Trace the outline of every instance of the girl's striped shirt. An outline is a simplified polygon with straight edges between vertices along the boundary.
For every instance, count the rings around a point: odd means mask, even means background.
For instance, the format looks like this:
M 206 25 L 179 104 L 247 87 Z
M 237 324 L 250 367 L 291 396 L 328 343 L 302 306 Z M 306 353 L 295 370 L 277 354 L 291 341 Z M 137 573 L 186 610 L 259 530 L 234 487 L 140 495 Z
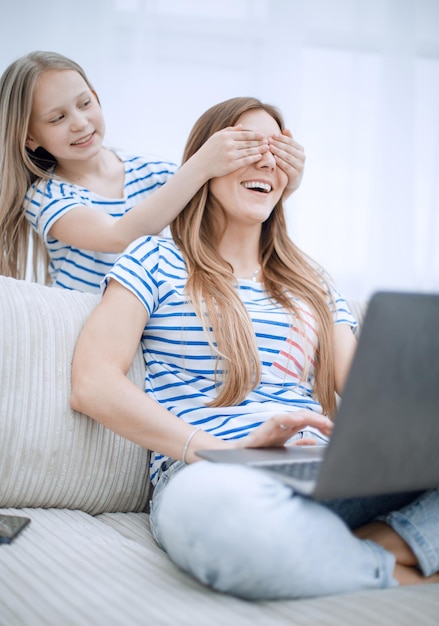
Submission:
M 79 205 L 91 207 L 114 217 L 119 218 L 161 186 L 175 173 L 177 166 L 173 163 L 162 161 L 149 157 L 130 156 L 116 152 L 125 167 L 124 196 L 119 199 L 104 197 L 80 186 L 54 178 L 34 183 L 25 195 L 24 206 L 25 214 L 32 227 L 41 237 L 45 243 L 50 257 L 49 270 L 52 286 L 96 293 L 100 293 L 100 284 L 105 275 L 111 268 L 119 254 L 98 252 L 80 249 L 66 244 L 56 239 L 49 234 L 50 229 L 57 220 Z

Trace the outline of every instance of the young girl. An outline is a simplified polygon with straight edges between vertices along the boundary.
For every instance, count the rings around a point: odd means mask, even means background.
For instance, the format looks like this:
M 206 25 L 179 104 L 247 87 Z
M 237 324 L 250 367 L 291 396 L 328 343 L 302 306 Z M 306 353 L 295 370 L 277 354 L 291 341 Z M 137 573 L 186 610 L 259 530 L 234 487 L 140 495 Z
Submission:
M 410 493 L 363 501 L 355 499 L 325 504 L 304 497 L 256 468 L 200 461 L 196 450 L 280 446 L 314 439 L 322 444 L 331 433 L 336 391 L 341 395 L 356 345 L 351 328 L 355 323 L 344 300 L 326 280 L 325 273 L 299 251 L 287 234 L 282 199 L 287 179 L 270 150 L 261 159 L 204 185 L 171 224 L 173 240 L 146 236 L 132 243 L 107 275 L 104 297 L 88 319 L 78 341 L 72 367 L 72 406 L 140 445 L 151 450 L 151 481 L 154 486 L 150 519 L 153 534 L 177 565 L 216 590 L 254 599 L 294 598 L 439 580 L 438 489 L 416 498 Z M 213 132 L 237 123 L 267 136 L 276 135 L 285 126 L 277 109 L 252 98 L 236 98 L 212 107 L 197 121 L 187 143 L 184 160 L 188 160 Z M 141 339 L 146 366 L 145 393 L 125 377 Z M 352 533 L 347 524 L 361 527 Z
M 98 97 L 81 67 L 72 60 L 54 52 L 34 52 L 17 60 L 6 69 L 0 81 L 0 229 L 2 240 L 0 273 L 20 278 L 26 276 L 30 226 L 33 230 L 33 277 L 37 279 L 43 267 L 46 280 L 48 267 L 52 285 L 98 293 L 100 281 L 111 267 L 117 255 L 132 241 L 142 235 L 157 234 L 165 228 L 206 181 L 258 160 L 270 148 L 289 178 L 288 195 L 300 185 L 304 161 L 303 150 L 286 131 L 269 140 L 260 133 L 243 129 L 239 126 L 226 128 L 212 136 L 178 171 L 174 163 L 126 154 L 103 147 L 105 125 Z

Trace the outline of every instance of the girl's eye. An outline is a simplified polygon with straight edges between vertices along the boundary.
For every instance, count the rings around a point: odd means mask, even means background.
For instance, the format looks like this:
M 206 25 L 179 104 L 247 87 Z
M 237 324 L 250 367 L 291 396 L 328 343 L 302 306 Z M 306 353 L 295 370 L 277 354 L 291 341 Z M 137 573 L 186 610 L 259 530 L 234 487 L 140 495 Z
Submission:
M 64 116 L 62 115 L 60 115 L 55 118 L 51 119 L 49 122 L 50 124 L 54 124 L 62 120 Z
M 82 102 L 81 106 L 82 108 L 86 108 L 91 102 L 91 99 L 90 98 L 86 99 L 86 100 Z

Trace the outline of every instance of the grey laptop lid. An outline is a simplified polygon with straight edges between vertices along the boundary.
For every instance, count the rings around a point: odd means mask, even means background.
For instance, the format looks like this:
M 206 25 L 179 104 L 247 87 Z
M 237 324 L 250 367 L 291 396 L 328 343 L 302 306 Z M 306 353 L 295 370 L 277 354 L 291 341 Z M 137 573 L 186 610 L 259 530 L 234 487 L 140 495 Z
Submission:
M 305 452 L 299 447 L 294 447 L 265 450 L 200 451 L 200 455 L 213 461 L 253 464 L 277 473 L 280 479 L 294 486 L 298 490 L 322 499 L 411 491 L 439 486 L 439 295 L 395 292 L 377 292 L 370 300 L 358 346 L 348 378 L 340 408 L 335 419 L 335 426 L 328 446 L 315 448 Z M 315 486 L 308 481 L 303 489 L 294 477 L 283 476 L 281 466 L 295 462 L 296 455 L 301 462 L 306 454 L 314 458 L 324 453 Z

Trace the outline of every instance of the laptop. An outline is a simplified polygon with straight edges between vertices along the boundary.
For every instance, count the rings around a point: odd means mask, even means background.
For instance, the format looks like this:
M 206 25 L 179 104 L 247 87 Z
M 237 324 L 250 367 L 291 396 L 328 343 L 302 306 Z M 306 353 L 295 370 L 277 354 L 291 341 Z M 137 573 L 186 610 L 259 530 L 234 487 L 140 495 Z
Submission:
M 292 486 L 297 492 L 319 499 L 341 498 L 416 491 L 439 486 L 439 294 L 412 293 L 381 291 L 371 297 L 366 313 L 358 345 L 334 422 L 334 428 L 328 445 L 226 450 L 198 450 L 197 455 L 210 461 L 252 465 L 270 473 L 275 473 L 278 479 Z

